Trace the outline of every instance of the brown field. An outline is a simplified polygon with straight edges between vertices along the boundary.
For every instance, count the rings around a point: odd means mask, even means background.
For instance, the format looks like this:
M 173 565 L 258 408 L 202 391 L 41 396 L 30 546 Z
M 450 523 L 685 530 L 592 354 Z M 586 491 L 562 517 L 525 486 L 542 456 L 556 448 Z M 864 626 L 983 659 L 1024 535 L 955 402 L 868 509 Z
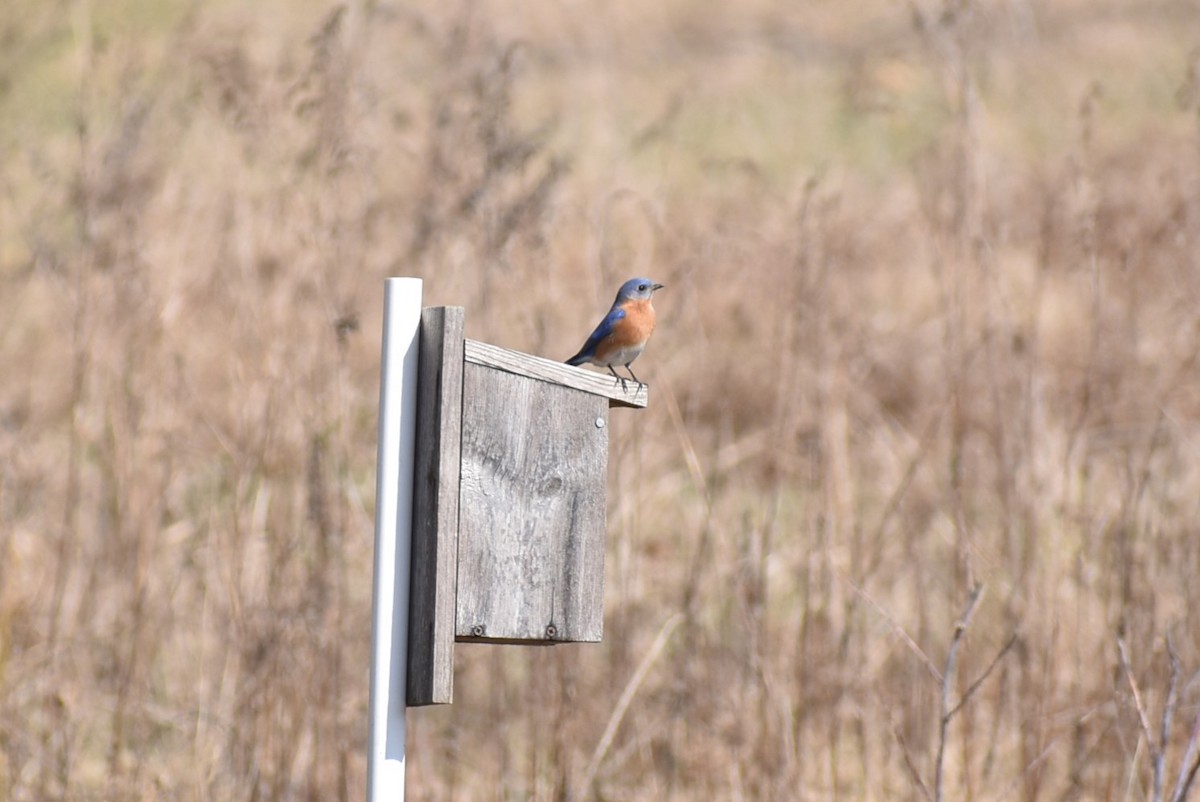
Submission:
M 545 648 L 460 646 L 454 706 L 410 712 L 409 798 L 417 800 L 1171 800 L 1195 771 L 1200 699 L 1200 111 L 1200 8 L 1181 0 L 714 3 L 321 2 L 3 1 L 0 23 L 0 800 L 362 800 L 364 795 L 381 281 L 391 274 L 423 277 L 427 303 L 465 306 L 468 336 L 562 360 L 573 352 L 626 277 L 659 279 L 659 331 L 635 369 L 652 387 L 649 410 L 613 412 L 604 644 Z

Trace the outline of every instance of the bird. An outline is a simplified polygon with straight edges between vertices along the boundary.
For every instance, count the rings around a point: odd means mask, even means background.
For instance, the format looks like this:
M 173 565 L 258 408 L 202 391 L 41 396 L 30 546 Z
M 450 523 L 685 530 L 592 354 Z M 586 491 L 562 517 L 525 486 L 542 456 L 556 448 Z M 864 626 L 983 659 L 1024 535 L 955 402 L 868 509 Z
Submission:
M 631 364 L 642 352 L 655 328 L 656 316 L 651 301 L 652 294 L 666 286 L 647 278 L 632 278 L 621 286 L 609 311 L 597 326 L 578 353 L 566 360 L 566 364 L 577 366 L 587 363 L 608 368 L 625 389 L 626 379 L 615 371 L 615 366 L 622 365 L 639 385 L 643 384 L 632 371 Z

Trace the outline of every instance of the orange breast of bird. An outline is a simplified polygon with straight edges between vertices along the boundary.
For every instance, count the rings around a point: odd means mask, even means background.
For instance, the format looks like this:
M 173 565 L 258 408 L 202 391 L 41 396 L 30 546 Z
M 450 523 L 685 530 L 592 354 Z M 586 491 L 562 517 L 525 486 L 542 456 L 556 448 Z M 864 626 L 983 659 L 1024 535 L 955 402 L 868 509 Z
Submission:
M 626 315 L 608 339 L 614 348 L 623 348 L 644 344 L 654 331 L 656 322 L 656 315 L 650 299 L 628 303 L 624 307 Z
M 613 330 L 597 347 L 597 356 L 602 359 L 607 359 L 612 355 L 632 349 L 637 353 L 654 331 L 656 321 L 655 310 L 649 300 L 628 302 L 624 307 L 626 316 L 615 326 Z

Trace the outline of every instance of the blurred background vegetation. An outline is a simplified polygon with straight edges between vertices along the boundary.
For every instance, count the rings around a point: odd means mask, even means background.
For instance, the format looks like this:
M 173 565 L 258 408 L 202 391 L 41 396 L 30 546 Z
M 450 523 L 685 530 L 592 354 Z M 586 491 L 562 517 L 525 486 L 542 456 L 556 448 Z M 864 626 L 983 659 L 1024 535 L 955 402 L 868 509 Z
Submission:
M 1200 10 L 1183 0 L 971 0 L 611 3 L 5 0 L 0 18 L 0 799 L 363 799 L 381 280 L 420 275 L 428 303 L 466 306 L 468 336 L 558 359 L 569 357 L 625 277 L 661 280 L 658 333 L 637 369 L 653 388 L 649 410 L 613 414 L 605 643 L 540 649 L 460 646 L 455 705 L 410 713 L 409 791 L 413 799 L 1153 799 L 1183 789 L 1194 766 L 1200 666 L 1200 380 Z

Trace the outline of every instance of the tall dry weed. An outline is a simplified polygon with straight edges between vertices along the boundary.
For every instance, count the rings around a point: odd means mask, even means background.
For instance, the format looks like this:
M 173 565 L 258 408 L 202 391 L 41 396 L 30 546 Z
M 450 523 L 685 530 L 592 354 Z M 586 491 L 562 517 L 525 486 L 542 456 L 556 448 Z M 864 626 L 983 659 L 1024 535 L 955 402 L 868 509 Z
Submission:
M 9 798 L 351 799 L 363 796 L 379 293 L 385 275 L 423 276 L 429 303 L 465 305 L 469 335 L 552 357 L 566 357 L 621 279 L 644 272 L 663 282 L 659 332 L 644 360 L 652 407 L 613 418 L 605 642 L 597 647 L 459 648 L 455 705 L 411 713 L 410 790 L 416 799 L 1180 798 L 1194 776 L 1200 634 L 1194 623 L 1200 476 L 1196 470 L 1200 205 L 1191 9 L 952 3 L 842 10 L 752 2 L 735 15 L 674 3 L 532 13 L 500 4 L 281 6 L 271 19 L 204 5 L 116 24 L 105 9 L 83 4 L 71 15 L 16 3 L 1 16 L 0 114 L 0 746 L 0 797 Z

